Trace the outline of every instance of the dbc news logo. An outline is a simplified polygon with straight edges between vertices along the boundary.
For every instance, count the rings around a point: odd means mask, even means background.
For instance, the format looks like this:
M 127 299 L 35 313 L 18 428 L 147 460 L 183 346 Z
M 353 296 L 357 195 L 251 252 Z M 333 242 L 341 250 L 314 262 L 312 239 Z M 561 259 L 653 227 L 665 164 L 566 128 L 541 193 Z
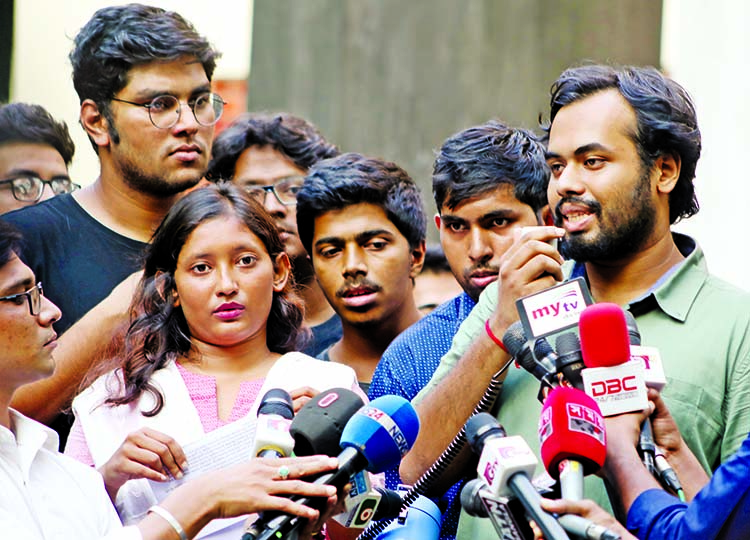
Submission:
M 592 397 L 599 397 L 607 395 L 618 394 L 624 392 L 630 392 L 638 390 L 638 387 L 636 383 L 637 379 L 634 375 L 631 375 L 620 378 L 614 378 L 601 381 L 592 381 L 591 385 Z

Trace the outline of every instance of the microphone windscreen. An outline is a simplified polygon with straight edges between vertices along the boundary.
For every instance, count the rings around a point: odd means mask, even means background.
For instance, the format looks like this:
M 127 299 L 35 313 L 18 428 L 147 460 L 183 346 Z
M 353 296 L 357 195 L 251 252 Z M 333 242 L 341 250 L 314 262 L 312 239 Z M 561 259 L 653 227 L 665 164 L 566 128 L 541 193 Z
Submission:
M 343 388 L 333 388 L 320 393 L 302 407 L 293 420 L 290 427 L 290 433 L 295 440 L 294 452 L 296 456 L 305 456 L 321 454 L 331 456 L 338 456 L 341 450 L 340 444 L 341 436 L 345 426 L 355 413 L 365 405 L 361 397 L 351 390 Z
M 272 388 L 266 392 L 262 399 L 257 412 L 258 416 L 264 414 L 280 416 L 290 421 L 294 416 L 293 407 L 293 401 L 290 394 L 286 390 L 278 388 Z
M 502 437 L 506 436 L 505 430 L 491 414 L 484 412 L 473 414 L 467 421 L 464 430 L 468 442 L 476 454 L 481 454 L 484 447 L 484 443 L 486 438 L 491 435 L 496 435 Z
M 502 338 L 503 343 L 511 356 L 516 357 L 520 352 L 527 340 L 523 328 L 521 321 L 517 321 L 509 326 Z
M 630 357 L 630 348 L 629 337 L 624 312 L 617 304 L 609 303 L 598 303 L 587 306 L 581 313 L 579 321 L 579 329 L 582 355 L 586 367 L 608 367 L 620 365 L 628 361 Z
M 385 395 L 375 399 L 356 413 L 345 426 L 341 436 L 341 448 L 354 447 L 368 460 L 367 470 L 374 473 L 379 473 L 397 465 L 412 446 L 417 436 L 419 428 L 419 420 L 415 410 L 409 401 L 400 396 L 392 395 Z
M 539 423 L 539 434 L 542 460 L 549 474 L 555 479 L 559 478 L 559 463 L 567 459 L 577 461 L 583 465 L 584 474 L 593 474 L 603 466 L 606 456 L 606 434 L 604 420 L 597 403 L 583 391 L 570 387 L 560 386 L 552 390 L 545 401 Z

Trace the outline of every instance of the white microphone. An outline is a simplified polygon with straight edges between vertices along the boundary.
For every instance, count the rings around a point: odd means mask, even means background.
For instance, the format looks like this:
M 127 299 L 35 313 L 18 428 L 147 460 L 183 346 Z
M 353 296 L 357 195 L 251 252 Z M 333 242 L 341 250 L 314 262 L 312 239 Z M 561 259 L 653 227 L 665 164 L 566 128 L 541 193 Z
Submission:
M 258 457 L 287 457 L 291 455 L 294 447 L 294 440 L 288 431 L 294 414 L 293 410 L 292 399 L 289 393 L 282 389 L 276 388 L 268 391 L 262 399 L 258 411 L 256 426 L 255 439 L 251 455 Z

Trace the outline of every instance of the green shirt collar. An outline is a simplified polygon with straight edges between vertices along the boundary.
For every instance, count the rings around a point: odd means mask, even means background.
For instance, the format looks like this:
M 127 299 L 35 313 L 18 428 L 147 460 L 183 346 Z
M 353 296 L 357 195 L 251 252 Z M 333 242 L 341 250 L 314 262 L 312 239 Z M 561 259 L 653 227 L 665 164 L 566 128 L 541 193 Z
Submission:
M 679 233 L 672 232 L 673 240 L 681 253 L 686 259 L 666 271 L 646 294 L 639 298 L 629 302 L 627 309 L 637 316 L 653 309 L 657 306 L 664 312 L 674 319 L 684 322 L 695 299 L 708 276 L 708 272 L 704 254 L 693 238 Z M 567 261 L 564 269 L 567 277 L 586 276 L 584 263 L 572 261 Z

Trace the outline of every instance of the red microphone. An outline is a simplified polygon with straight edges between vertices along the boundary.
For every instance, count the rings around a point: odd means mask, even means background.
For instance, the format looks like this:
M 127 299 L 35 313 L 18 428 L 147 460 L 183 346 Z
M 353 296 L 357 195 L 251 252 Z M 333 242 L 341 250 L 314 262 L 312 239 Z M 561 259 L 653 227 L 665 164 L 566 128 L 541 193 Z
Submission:
M 583 476 L 597 472 L 603 466 L 606 456 L 606 433 L 604 419 L 596 402 L 582 391 L 572 387 L 559 386 L 553 389 L 545 400 L 539 422 L 539 435 L 542 460 L 548 473 L 555 479 L 560 481 L 562 498 L 573 500 L 583 500 Z
M 630 347 L 628 330 L 624 312 L 618 305 L 611 303 L 598 303 L 586 307 L 581 314 L 579 321 L 579 329 L 582 355 L 586 369 L 581 370 L 585 392 L 596 401 L 605 417 L 642 410 L 648 406 L 644 369 L 642 363 L 630 362 Z

